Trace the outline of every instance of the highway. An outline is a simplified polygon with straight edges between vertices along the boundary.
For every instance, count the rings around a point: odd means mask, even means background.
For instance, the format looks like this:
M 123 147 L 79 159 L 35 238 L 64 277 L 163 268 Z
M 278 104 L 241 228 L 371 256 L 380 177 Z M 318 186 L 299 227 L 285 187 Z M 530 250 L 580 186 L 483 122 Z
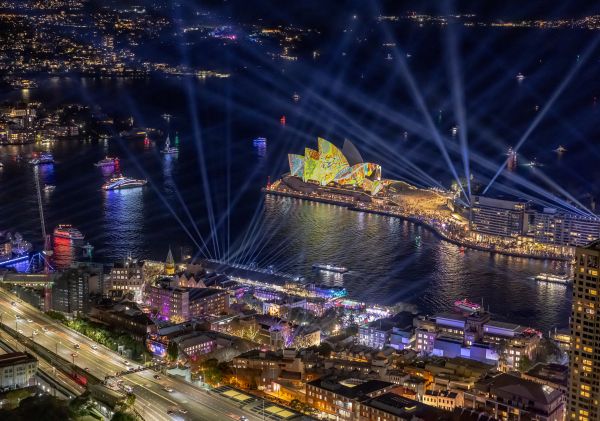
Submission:
M 18 300 L 15 296 L 0 288 L 0 319 L 2 323 L 24 335 L 32 338 L 36 343 L 51 352 L 57 354 L 102 380 L 107 376 L 113 376 L 132 367 L 138 367 L 137 363 L 125 360 L 122 356 L 57 322 L 31 306 Z M 122 376 L 124 385 L 131 386 L 136 397 L 135 409 L 146 420 L 204 420 L 209 421 L 238 420 L 243 414 L 249 420 L 257 421 L 263 418 L 251 412 L 245 411 L 226 399 L 199 389 L 181 380 L 161 375 L 158 380 L 153 377 L 157 374 L 150 369 Z M 176 415 L 168 415 L 167 410 L 176 410 Z M 79 345 L 79 349 L 75 349 L 75 344 Z M 172 388 L 172 392 L 165 390 Z

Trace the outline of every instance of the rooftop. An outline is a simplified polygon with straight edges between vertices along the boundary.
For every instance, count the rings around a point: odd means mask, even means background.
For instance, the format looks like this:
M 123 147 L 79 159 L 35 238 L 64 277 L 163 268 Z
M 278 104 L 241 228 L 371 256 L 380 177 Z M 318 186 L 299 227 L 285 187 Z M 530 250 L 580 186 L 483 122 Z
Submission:
M 395 386 L 394 383 L 378 380 L 371 380 L 363 381 L 355 379 L 340 379 L 333 377 L 328 377 L 315 380 L 309 383 L 312 386 L 327 390 L 350 399 L 357 399 L 365 397 L 372 393 L 386 388 Z
M 440 409 L 426 405 L 414 400 L 392 393 L 387 393 L 370 399 L 362 404 L 394 415 L 402 419 L 409 420 L 417 419 L 427 421 L 443 421 L 450 419 L 449 413 Z
M 25 352 L 14 352 L 0 355 L 0 367 L 5 367 L 19 364 L 23 364 L 33 362 L 37 362 L 37 359 L 30 354 Z

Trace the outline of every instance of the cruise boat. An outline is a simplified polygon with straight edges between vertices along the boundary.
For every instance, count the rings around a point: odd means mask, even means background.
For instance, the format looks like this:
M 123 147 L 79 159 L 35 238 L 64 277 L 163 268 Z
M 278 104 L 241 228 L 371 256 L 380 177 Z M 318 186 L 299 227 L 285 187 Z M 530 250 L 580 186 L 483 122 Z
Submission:
M 117 176 L 119 177 L 114 177 L 110 179 L 110 180 L 103 184 L 102 189 L 105 190 L 116 190 L 136 188 L 142 187 L 147 184 L 147 180 L 139 179 L 135 179 L 122 176 Z
M 118 165 L 119 159 L 110 157 L 109 158 L 108 156 L 94 164 L 97 167 L 111 166 Z
M 170 144 L 170 139 L 168 135 L 167 136 L 164 148 L 161 151 L 161 153 L 166 154 L 175 154 L 179 152 L 179 151 L 178 147 L 172 147 Z
M 48 152 L 44 152 L 33 158 L 29 161 L 30 164 L 35 165 L 39 165 L 52 164 L 54 163 L 54 159 L 52 153 Z
M 83 240 L 84 238 L 83 234 L 76 228 L 71 225 L 67 224 L 59 224 L 54 230 L 53 234 L 55 238 L 63 238 L 75 241 L 76 240 Z
M 555 150 L 554 148 L 554 152 L 559 153 L 559 154 L 563 153 L 567 151 L 567 149 L 561 145 L 559 145 Z
M 557 283 L 564 284 L 568 284 L 572 282 L 571 276 L 567 274 L 563 275 L 557 275 L 550 273 L 541 273 L 536 276 L 535 275 L 535 280 L 543 282 Z
M 481 310 L 482 306 L 476 303 L 470 302 L 467 298 L 463 298 L 465 299 L 455 301 L 454 306 L 455 304 L 455 307 L 463 311 L 471 313 L 475 313 Z
M 331 264 L 326 264 L 316 263 L 312 265 L 313 269 L 315 269 L 332 272 L 341 273 L 345 273 L 349 271 L 346 267 L 333 265 Z

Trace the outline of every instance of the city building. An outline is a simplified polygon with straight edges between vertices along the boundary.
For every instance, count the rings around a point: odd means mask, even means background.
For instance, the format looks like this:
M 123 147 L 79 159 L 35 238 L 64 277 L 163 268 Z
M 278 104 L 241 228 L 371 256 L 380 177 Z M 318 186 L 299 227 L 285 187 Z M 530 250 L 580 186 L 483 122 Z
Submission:
M 186 335 L 178 337 L 174 340 L 178 345 L 179 349 L 188 357 L 195 359 L 197 356 L 207 354 L 211 352 L 217 348 L 217 340 L 206 335 L 193 333 L 193 334 Z
M 534 216 L 534 240 L 539 243 L 563 246 L 583 246 L 600 237 L 600 217 L 583 215 L 561 211 L 551 208 L 544 208 L 542 212 L 536 212 Z
M 529 420 L 544 421 L 563 421 L 565 413 L 563 393 L 557 389 L 512 375 L 503 373 L 495 376 L 486 378 L 476 383 L 474 388 L 464 392 L 464 407 L 478 409 L 491 415 L 500 420 L 513 421 Z
M 143 268 L 143 263 L 134 259 L 128 258 L 121 262 L 117 262 L 111 270 L 109 275 L 110 281 L 110 289 L 120 291 L 124 293 L 128 292 L 133 293 L 134 301 L 141 302 L 142 298 L 144 285 Z
M 68 269 L 55 279 L 52 289 L 52 309 L 58 311 L 75 315 L 88 313 L 89 308 L 89 293 L 88 289 L 90 272 L 80 271 L 76 269 Z
M 543 384 L 562 391 L 567 396 L 569 372 L 568 366 L 554 363 L 538 363 L 526 372 L 521 374 L 522 378 Z
M 522 235 L 526 229 L 526 220 L 525 215 L 528 205 L 523 201 L 500 199 L 474 195 L 471 199 L 471 229 L 476 232 L 483 234 L 510 237 L 517 237 Z
M 365 346 L 376 349 L 381 349 L 387 346 L 392 346 L 393 348 L 401 350 L 411 348 L 413 340 L 413 320 L 415 315 L 409 312 L 401 312 L 389 318 L 380 319 L 359 327 L 358 336 L 358 343 Z
M 13 352 L 0 355 L 0 390 L 15 389 L 21 388 L 33 385 L 35 384 L 34 377 L 36 375 L 38 367 L 38 360 L 30 354 L 25 352 Z
M 427 405 L 445 410 L 452 412 L 455 408 L 463 406 L 463 394 L 455 391 L 442 390 L 442 391 L 427 390 L 422 398 L 422 402 Z
M 145 339 L 148 335 L 156 331 L 156 327 L 154 323 L 147 314 L 143 312 L 135 302 L 124 301 L 119 303 L 108 302 L 99 304 L 90 308 L 90 318 L 101 322 L 108 325 L 112 330 L 128 333 L 137 339 L 141 340 Z
M 600 326 L 597 313 L 599 308 L 600 274 L 600 240 L 596 240 L 584 247 L 577 247 L 576 252 L 573 288 L 572 310 L 570 321 L 571 340 L 570 347 L 569 372 L 570 370 L 567 420 L 591 421 L 600 419 L 600 379 L 597 375 L 600 371 Z
M 306 395 L 307 403 L 318 410 L 334 416 L 337 420 L 357 421 L 361 419 L 361 415 L 360 411 L 362 402 L 386 393 L 397 387 L 394 383 L 378 380 L 364 380 L 352 378 L 346 379 L 339 379 L 335 377 L 327 377 L 312 381 L 306 384 Z
M 190 320 L 192 318 L 204 315 L 219 315 L 228 311 L 229 307 L 229 296 L 227 292 L 223 290 L 208 288 L 183 288 L 161 285 L 159 286 L 148 286 L 146 289 L 146 303 L 152 310 L 156 310 L 163 318 L 179 322 Z

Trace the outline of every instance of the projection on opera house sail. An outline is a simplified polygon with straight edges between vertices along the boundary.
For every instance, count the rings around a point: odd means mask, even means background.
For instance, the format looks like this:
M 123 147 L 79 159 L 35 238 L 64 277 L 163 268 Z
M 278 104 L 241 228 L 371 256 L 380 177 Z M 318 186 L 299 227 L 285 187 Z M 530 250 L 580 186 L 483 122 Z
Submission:
M 330 142 L 322 138 L 318 138 L 318 150 L 306 148 L 304 155 L 288 154 L 290 172 L 283 177 L 282 181 L 291 188 L 300 190 L 314 186 L 334 186 L 344 189 L 360 190 L 370 195 L 376 195 L 385 185 L 386 181 L 381 179 L 381 165 L 364 162 L 356 147 L 346 139 L 342 151 Z

